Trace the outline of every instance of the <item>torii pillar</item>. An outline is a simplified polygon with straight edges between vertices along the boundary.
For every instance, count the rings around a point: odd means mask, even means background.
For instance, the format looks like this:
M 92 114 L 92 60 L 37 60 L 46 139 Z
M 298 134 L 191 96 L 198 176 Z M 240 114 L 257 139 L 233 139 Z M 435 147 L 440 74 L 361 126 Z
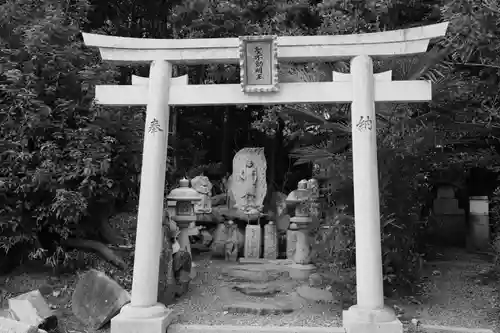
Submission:
M 351 60 L 351 75 L 353 94 L 353 100 L 351 106 L 354 200 L 356 267 L 357 304 L 343 312 L 343 326 L 348 333 L 399 333 L 403 332 L 402 324 L 397 318 L 393 309 L 384 306 L 382 260 L 379 195 L 376 132 L 375 95 L 375 77 L 373 73 L 373 63 L 371 58 L 367 56 L 357 56 Z

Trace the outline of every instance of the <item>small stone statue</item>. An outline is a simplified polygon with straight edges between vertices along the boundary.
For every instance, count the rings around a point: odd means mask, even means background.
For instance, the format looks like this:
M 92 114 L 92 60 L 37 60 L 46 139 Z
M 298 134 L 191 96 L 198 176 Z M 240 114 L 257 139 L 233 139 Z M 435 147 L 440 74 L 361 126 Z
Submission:
M 171 304 L 175 297 L 181 296 L 187 292 L 191 277 L 192 261 L 191 254 L 187 251 L 182 250 L 178 241 L 179 229 L 176 224 L 165 215 L 162 222 L 163 230 L 163 246 L 161 255 L 160 266 L 159 295 L 162 302 L 166 304 Z
M 317 180 L 313 178 L 307 181 L 307 188 L 308 188 L 310 192 L 310 196 L 312 200 L 317 200 L 319 197 L 319 185 Z
M 172 244 L 173 260 L 173 273 L 177 288 L 175 296 L 180 297 L 188 291 L 189 284 L 191 280 L 191 276 L 192 262 L 191 254 L 187 251 L 181 249 L 177 240 Z
M 237 228 L 233 221 L 228 221 L 228 228 L 227 239 L 225 245 L 225 260 L 228 261 L 236 262 L 238 257 L 238 237 L 236 228 Z
M 208 214 L 212 212 L 211 198 L 212 184 L 208 177 L 200 175 L 195 177 L 191 181 L 191 185 L 194 190 L 201 196 L 202 200 L 195 202 L 194 209 L 195 214 Z

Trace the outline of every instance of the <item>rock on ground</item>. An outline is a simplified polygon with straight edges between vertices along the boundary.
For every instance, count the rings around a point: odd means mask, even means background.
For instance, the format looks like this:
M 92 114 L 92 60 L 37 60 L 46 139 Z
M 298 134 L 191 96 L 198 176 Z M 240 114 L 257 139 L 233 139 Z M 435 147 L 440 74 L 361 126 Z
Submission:
M 35 326 L 22 322 L 7 318 L 0 318 L 0 333 L 38 333 L 39 329 Z
M 130 301 L 130 294 L 115 281 L 101 272 L 93 269 L 83 275 L 78 282 L 72 297 L 72 311 L 79 320 L 87 324 L 93 329 L 99 329 L 113 318 L 119 312 L 122 307 Z
M 9 299 L 8 304 L 11 311 L 19 321 L 29 325 L 35 326 L 35 327 L 47 330 L 52 330 L 57 329 L 58 323 L 57 318 L 52 311 L 39 290 L 33 290 L 31 291 L 20 295 L 13 298 Z
M 17 319 L 15 315 L 12 310 L 8 309 L 3 309 L 1 310 L 0 311 L 0 317 L 2 318 L 6 318 L 10 319 L 17 320 Z
M 309 277 L 309 286 L 312 287 L 319 287 L 322 285 L 323 281 L 323 280 L 322 276 L 318 273 L 312 273 Z
M 280 288 L 277 286 L 273 286 L 267 283 L 240 283 L 242 284 L 234 285 L 233 289 L 237 290 L 247 295 L 252 296 L 268 296 L 273 295 L 279 292 Z

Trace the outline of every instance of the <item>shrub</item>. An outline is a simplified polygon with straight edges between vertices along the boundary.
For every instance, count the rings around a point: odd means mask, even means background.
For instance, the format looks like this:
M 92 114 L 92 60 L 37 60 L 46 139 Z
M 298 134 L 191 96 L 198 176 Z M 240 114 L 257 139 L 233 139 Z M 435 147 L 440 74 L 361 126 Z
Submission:
M 426 155 L 409 148 L 400 137 L 379 135 L 378 152 L 379 174 L 380 214 L 384 280 L 386 285 L 385 292 L 411 290 L 419 276 L 422 254 L 421 249 L 424 242 L 425 219 L 421 220 L 420 213 L 429 193 L 424 177 L 417 177 L 426 167 Z M 327 248 L 319 254 L 323 262 L 334 261 L 331 265 L 337 269 L 352 265 L 354 254 L 354 237 L 352 160 L 341 155 L 337 155 L 332 162 L 335 166 L 330 175 L 329 181 L 336 190 L 332 193 L 326 194 L 325 200 L 339 203 L 346 206 L 344 213 L 330 213 L 330 217 L 326 219 L 326 224 L 330 226 L 329 232 L 321 238 L 317 248 Z M 339 235 L 343 235 L 343 243 L 335 242 Z

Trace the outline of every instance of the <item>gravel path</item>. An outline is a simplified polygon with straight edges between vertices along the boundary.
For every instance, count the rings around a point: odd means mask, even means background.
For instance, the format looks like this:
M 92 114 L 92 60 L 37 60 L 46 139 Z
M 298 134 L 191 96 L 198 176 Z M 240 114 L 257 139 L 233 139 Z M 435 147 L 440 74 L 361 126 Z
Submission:
M 197 262 L 197 277 L 192 283 L 190 292 L 174 305 L 173 309 L 180 314 L 177 323 L 188 324 L 221 325 L 235 325 L 262 326 L 266 325 L 279 326 L 320 326 L 324 327 L 335 326 L 340 326 L 340 318 L 341 310 L 339 304 L 321 304 L 308 302 L 293 292 L 294 286 L 294 281 L 283 281 L 283 285 L 287 285 L 282 293 L 275 296 L 280 297 L 291 297 L 298 309 L 289 314 L 261 316 L 248 314 L 228 314 L 223 311 L 223 306 L 231 295 L 237 295 L 238 299 L 253 302 L 265 299 L 274 299 L 262 297 L 250 297 L 237 292 L 230 293 L 230 283 L 221 274 L 222 267 L 228 264 L 223 261 L 212 261 L 208 258 Z
M 402 306 L 405 310 L 405 317 L 419 318 L 425 324 L 466 327 L 469 328 L 495 328 L 489 317 L 495 307 L 493 302 L 496 295 L 494 286 L 481 283 L 479 273 L 489 268 L 491 264 L 475 256 L 460 251 L 458 255 L 459 260 L 449 260 L 437 262 L 431 262 L 426 265 L 424 277 L 424 301 L 422 305 L 410 305 Z

